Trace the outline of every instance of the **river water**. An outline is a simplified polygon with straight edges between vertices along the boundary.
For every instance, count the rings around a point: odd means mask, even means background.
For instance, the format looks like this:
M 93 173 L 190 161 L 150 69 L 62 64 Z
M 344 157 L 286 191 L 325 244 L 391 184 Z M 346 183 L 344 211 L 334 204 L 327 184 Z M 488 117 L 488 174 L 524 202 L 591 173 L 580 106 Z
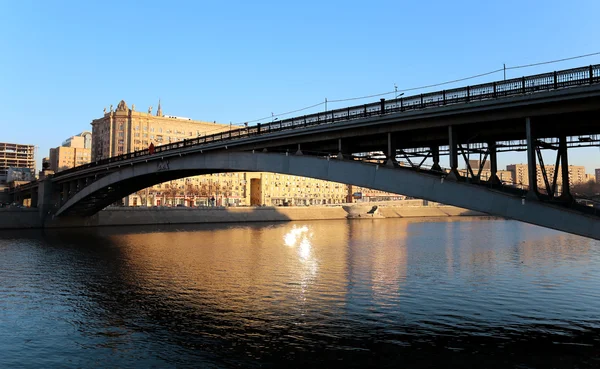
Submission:
M 388 219 L 221 225 L 165 226 L 0 232 L 0 368 L 97 367 L 198 367 L 207 368 L 252 367 L 388 367 L 575 368 L 600 367 L 600 242 L 511 221 L 492 219 L 465 218 L 421 220 Z

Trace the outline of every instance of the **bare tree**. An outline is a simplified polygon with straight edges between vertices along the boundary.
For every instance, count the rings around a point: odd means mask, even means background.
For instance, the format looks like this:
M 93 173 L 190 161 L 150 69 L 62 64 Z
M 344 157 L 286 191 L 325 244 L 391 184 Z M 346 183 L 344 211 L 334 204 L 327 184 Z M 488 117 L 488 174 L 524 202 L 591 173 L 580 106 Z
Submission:
M 143 206 L 147 206 L 147 190 L 145 189 L 141 189 L 143 190 L 140 190 L 135 193 L 140 199 L 140 205 Z
M 584 183 L 578 183 L 571 186 L 571 192 L 576 195 L 582 195 L 588 197 L 600 197 L 600 184 L 592 180 Z
M 193 200 L 194 205 L 196 201 L 196 197 L 200 195 L 200 190 L 198 186 L 199 185 L 188 184 L 186 189 L 187 195 L 192 197 L 193 199 Z
M 177 185 L 170 184 L 166 184 L 165 187 L 166 187 L 165 192 L 166 196 L 171 198 L 172 200 L 172 205 L 175 205 L 175 201 L 176 197 L 179 192 L 179 190 L 177 187 Z

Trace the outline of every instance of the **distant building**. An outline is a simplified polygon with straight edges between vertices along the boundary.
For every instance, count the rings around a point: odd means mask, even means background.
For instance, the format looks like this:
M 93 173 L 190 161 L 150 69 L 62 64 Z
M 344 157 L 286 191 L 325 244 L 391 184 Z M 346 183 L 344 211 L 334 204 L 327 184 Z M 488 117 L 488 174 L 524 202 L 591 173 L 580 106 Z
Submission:
M 469 164 L 473 171 L 475 172 L 479 169 L 480 165 L 480 160 L 469 160 Z M 491 164 L 490 160 L 486 160 L 484 163 L 483 168 L 483 170 L 491 170 Z
M 35 146 L 31 145 L 8 143 L 0 143 L 0 186 L 6 185 L 9 168 L 29 168 L 33 174 L 36 170 L 35 155 Z
M 593 174 L 585 174 L 585 180 L 586 184 L 588 182 L 596 182 L 596 178 L 598 178 Z
M 89 163 L 91 160 L 92 133 L 88 131 L 85 131 L 77 135 L 68 138 L 63 142 L 62 146 L 50 149 L 49 154 L 49 167 L 48 169 L 54 172 L 58 172 L 78 166 Z
M 600 167 L 599 169 L 595 169 L 595 175 L 596 183 L 600 184 Z
M 528 164 L 513 164 L 507 166 L 507 170 L 511 172 L 516 185 L 529 186 L 528 168 Z M 569 184 L 577 184 L 586 182 L 585 166 L 579 166 L 569 165 Z M 537 165 L 536 176 L 537 184 L 538 188 L 545 188 L 545 184 L 543 174 L 540 165 Z M 553 165 L 544 166 L 549 182 L 551 182 L 554 176 L 555 169 Z M 557 176 L 557 185 L 562 185 L 561 167 L 559 165 Z
M 10 184 L 16 182 L 20 183 L 24 183 L 29 182 L 35 180 L 35 174 L 31 168 L 18 168 L 10 167 L 7 171 L 7 183 Z
M 497 170 L 496 175 L 501 182 L 508 184 L 512 184 L 514 181 L 513 176 L 513 172 L 506 170 Z M 487 169 L 483 169 L 480 174 L 480 179 L 486 181 L 491 178 L 491 170 Z M 471 177 L 471 173 L 466 169 L 460 169 L 458 171 L 460 175 L 467 178 Z M 474 174 L 477 175 L 478 167 L 472 167 Z

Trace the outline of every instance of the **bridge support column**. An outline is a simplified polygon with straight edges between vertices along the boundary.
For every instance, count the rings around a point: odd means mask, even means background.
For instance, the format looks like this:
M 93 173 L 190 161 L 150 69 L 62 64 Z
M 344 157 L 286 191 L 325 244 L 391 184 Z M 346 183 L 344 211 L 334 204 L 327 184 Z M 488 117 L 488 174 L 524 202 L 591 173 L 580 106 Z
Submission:
M 37 208 L 38 204 L 38 190 L 36 189 L 32 189 L 31 192 L 31 200 L 30 207 L 35 208 Z
M 70 198 L 76 194 L 77 192 L 77 181 L 73 181 L 69 182 L 69 191 L 68 198 Z
M 449 138 L 449 145 L 450 167 L 450 173 L 448 174 L 448 178 L 457 180 L 460 178 L 460 174 L 458 171 L 458 139 L 456 129 L 452 126 L 448 126 Z
M 68 183 L 63 183 L 59 186 L 61 186 L 61 199 L 60 204 L 61 206 L 67 202 L 68 200 L 68 192 L 69 188 L 68 187 Z
M 495 141 L 491 142 L 488 142 L 488 148 L 490 164 L 490 168 L 491 174 L 490 173 L 489 183 L 494 184 L 500 184 L 501 182 L 498 177 L 497 174 L 497 146 Z
M 59 196 L 56 196 L 57 192 L 54 191 L 54 187 L 50 179 L 39 180 L 39 183 L 37 197 L 37 203 L 38 213 L 42 221 L 47 217 L 48 217 L 55 205 L 55 201 L 60 199 Z M 33 204 L 33 197 L 32 202 Z
M 573 198 L 570 191 L 569 174 L 568 154 L 566 140 L 566 136 L 563 135 L 559 137 L 559 152 L 561 163 L 562 190 L 560 197 L 562 201 L 568 202 L 572 202 Z M 555 170 L 559 170 L 556 167 Z
M 439 164 L 439 146 L 432 146 L 430 149 L 430 151 L 432 155 L 433 164 L 431 169 L 435 171 L 442 172 L 442 169 L 440 165 Z
M 339 160 L 343 160 L 344 147 L 342 143 L 342 138 L 338 139 L 338 153 L 337 157 Z
M 387 136 L 387 151 L 386 156 L 387 160 L 385 165 L 388 167 L 393 167 L 398 164 L 397 163 L 395 156 L 396 156 L 397 145 L 392 135 L 392 133 L 388 133 Z
M 295 154 L 296 155 L 303 155 L 302 151 L 301 150 L 301 146 L 302 145 L 298 144 L 298 148 Z
M 529 189 L 526 197 L 533 199 L 538 199 L 537 180 L 537 167 L 535 145 L 535 140 L 532 128 L 531 119 L 527 116 L 526 121 L 527 152 L 528 174 Z
M 77 192 L 81 191 L 85 186 L 85 179 L 78 179 L 77 182 Z

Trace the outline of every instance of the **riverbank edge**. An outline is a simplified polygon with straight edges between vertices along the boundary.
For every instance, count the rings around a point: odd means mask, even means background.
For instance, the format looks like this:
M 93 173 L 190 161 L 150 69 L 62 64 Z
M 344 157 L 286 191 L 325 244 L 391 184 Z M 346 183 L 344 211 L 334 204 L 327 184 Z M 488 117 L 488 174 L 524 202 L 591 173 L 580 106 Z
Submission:
M 106 209 L 88 218 L 72 217 L 63 217 L 51 219 L 42 222 L 36 209 L 0 209 L 0 229 L 68 228 L 143 225 L 188 224 L 223 223 L 266 222 L 354 219 L 417 218 L 461 217 L 466 216 L 490 216 L 487 214 L 451 206 L 413 206 L 403 204 L 368 204 L 328 206 L 294 207 L 248 207 L 230 208 L 220 207 L 198 208 L 140 208 L 128 207 Z

